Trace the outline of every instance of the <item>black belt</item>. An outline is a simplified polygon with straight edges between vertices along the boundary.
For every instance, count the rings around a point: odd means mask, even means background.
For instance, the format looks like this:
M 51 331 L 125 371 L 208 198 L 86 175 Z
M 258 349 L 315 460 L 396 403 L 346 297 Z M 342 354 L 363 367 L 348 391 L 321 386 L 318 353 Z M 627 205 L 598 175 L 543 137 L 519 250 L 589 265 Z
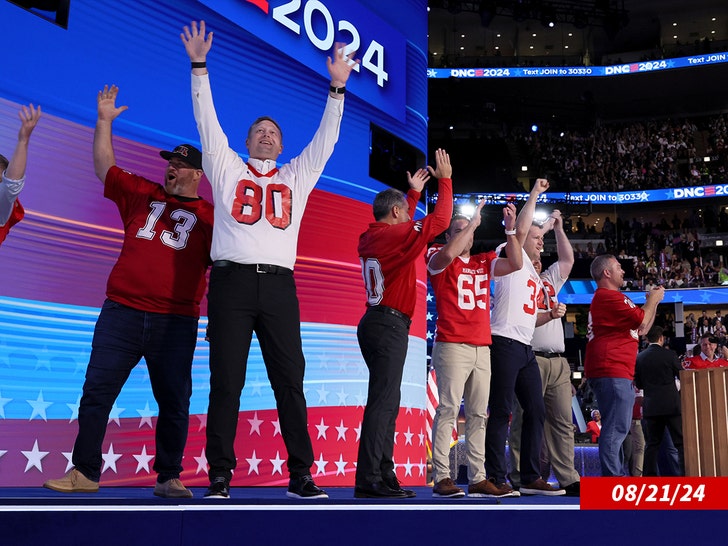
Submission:
M 399 318 L 404 321 L 409 325 L 411 323 L 411 319 L 405 314 L 393 308 L 381 305 L 376 305 L 368 307 L 367 312 L 377 312 L 389 314 L 393 315 Z
M 285 275 L 293 275 L 293 270 L 280 266 L 269 264 L 243 264 L 227 260 L 216 260 L 212 263 L 214 267 L 232 267 L 238 269 L 256 271 L 254 272 L 259 273 Z
M 538 351 L 534 351 L 534 355 L 544 358 L 559 358 L 563 355 L 560 353 L 555 353 Z

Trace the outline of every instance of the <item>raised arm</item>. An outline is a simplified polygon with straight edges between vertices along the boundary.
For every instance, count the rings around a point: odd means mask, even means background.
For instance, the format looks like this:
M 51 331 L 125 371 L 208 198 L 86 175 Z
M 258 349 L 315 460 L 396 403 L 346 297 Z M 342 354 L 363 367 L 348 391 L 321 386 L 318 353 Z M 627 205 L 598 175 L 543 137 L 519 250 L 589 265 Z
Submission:
M 354 66 L 360 63 L 360 59 L 352 59 L 356 52 L 355 50 L 345 54 L 345 43 L 334 43 L 333 59 L 327 56 L 327 67 L 330 77 L 330 87 L 329 96 L 338 100 L 343 100 L 345 87 Z
M 18 135 L 17 143 L 5 172 L 5 178 L 13 180 L 19 180 L 24 178 L 27 164 L 27 155 L 30 137 L 41 115 L 41 106 L 35 107 L 30 103 L 29 107 L 23 106 L 18 114 L 21 121 L 21 126 Z
M 446 244 L 430 259 L 428 266 L 432 271 L 440 271 L 446 268 L 455 258 L 463 253 L 470 241 L 475 231 L 481 222 L 481 212 L 486 200 L 481 200 L 468 224 L 460 231 L 450 237 Z
M 569 276 L 574 264 L 574 256 L 573 249 L 569 241 L 563 225 L 563 220 L 559 210 L 555 209 L 550 216 L 553 221 L 553 227 L 556 239 L 556 244 L 560 276 L 564 279 Z
M 192 64 L 192 75 L 203 75 L 208 73 L 206 65 L 206 57 L 212 46 L 213 36 L 213 32 L 206 33 L 205 21 L 203 19 L 199 24 L 195 21 L 192 21 L 190 27 L 184 26 L 183 31 L 180 35 L 186 51 Z
M 535 182 L 528 199 L 524 205 L 517 218 L 516 227 L 517 232 L 516 236 L 522 246 L 528 234 L 530 226 L 532 225 L 537 200 L 539 196 L 549 188 L 549 184 L 546 179 L 539 178 Z
M 433 238 L 443 231 L 448 227 L 453 212 L 452 175 L 452 168 L 449 156 L 444 149 L 437 149 L 435 153 L 436 161 L 436 167 L 434 170 L 431 166 L 427 166 L 429 173 L 433 176 L 438 179 L 438 199 L 436 204 L 432 213 L 425 217 L 428 238 Z
M 516 212 L 515 205 L 509 203 L 503 210 L 503 216 L 506 233 L 511 233 L 510 235 L 506 235 L 507 239 L 505 248 L 506 258 L 498 258 L 494 266 L 493 273 L 497 276 L 503 276 L 513 272 L 519 270 L 523 267 L 523 258 L 522 245 L 516 234 L 512 233 L 516 228 Z
M 94 169 L 96 175 L 103 184 L 109 169 L 116 164 L 112 141 L 112 125 L 117 116 L 129 108 L 125 106 L 116 107 L 115 102 L 119 90 L 117 86 L 113 85 L 110 87 L 105 84 L 103 90 L 99 91 L 97 97 L 97 120 L 94 133 L 93 148 Z
M 410 216 L 413 217 L 416 205 L 419 200 L 422 191 L 427 182 L 430 178 L 430 175 L 426 168 L 422 168 L 417 170 L 414 174 L 407 173 L 408 184 L 410 189 L 407 193 L 407 202 L 411 212 Z

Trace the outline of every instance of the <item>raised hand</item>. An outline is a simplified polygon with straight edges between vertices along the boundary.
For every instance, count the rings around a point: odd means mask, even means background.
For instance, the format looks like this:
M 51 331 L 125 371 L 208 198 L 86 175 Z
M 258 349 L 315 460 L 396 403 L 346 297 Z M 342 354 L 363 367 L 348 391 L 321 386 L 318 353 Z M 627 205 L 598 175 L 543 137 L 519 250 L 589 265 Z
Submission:
M 116 118 L 120 114 L 128 109 L 128 106 L 124 106 L 116 107 L 115 102 L 119 89 L 116 85 L 109 86 L 105 85 L 103 90 L 99 91 L 97 97 L 98 120 L 101 121 L 113 122 Z
M 516 221 L 516 206 L 512 203 L 508 203 L 506 207 L 503 208 L 503 217 L 505 229 L 509 231 L 515 229 Z
M 547 179 L 540 178 L 535 181 L 534 187 L 532 188 L 532 192 L 536 192 L 537 196 L 547 191 L 549 187 L 549 183 Z
M 452 168 L 449 156 L 444 149 L 438 149 L 435 151 L 436 163 L 436 167 L 434 170 L 430 165 L 427 168 L 431 175 L 439 179 L 442 178 L 452 178 Z
M 192 62 L 202 62 L 206 61 L 206 55 L 210 50 L 212 45 L 213 35 L 212 31 L 206 34 L 206 28 L 204 20 L 199 22 L 199 29 L 197 21 L 192 21 L 190 27 L 184 25 L 183 31 L 180 35 L 188 55 Z
M 421 168 L 416 171 L 412 176 L 408 170 L 407 175 L 408 183 L 410 188 L 420 193 L 431 176 L 425 168 Z
M 18 114 L 21 121 L 21 125 L 18 136 L 18 141 L 27 141 L 41 116 L 41 109 L 40 104 L 36 109 L 32 103 L 28 106 L 30 107 L 22 106 L 22 107 Z
M 355 65 L 360 63 L 359 59 L 352 58 L 356 54 L 356 50 L 352 51 L 348 54 L 344 54 L 346 44 L 338 42 L 334 44 L 333 59 L 327 56 L 327 68 L 331 78 L 331 85 L 338 87 L 344 87 Z

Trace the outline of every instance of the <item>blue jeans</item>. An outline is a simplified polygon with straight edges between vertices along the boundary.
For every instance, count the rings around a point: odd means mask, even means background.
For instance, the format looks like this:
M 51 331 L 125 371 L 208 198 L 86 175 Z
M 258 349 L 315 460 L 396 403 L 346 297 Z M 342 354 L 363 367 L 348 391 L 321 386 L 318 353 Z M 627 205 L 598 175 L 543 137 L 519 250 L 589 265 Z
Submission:
M 622 450 L 622 445 L 630 429 L 635 396 L 631 379 L 622 378 L 590 378 L 589 383 L 595 394 L 601 417 L 602 428 L 598 443 L 599 454 L 602 476 L 624 476 L 623 470 L 624 456 Z
M 143 356 L 147 363 L 153 394 L 160 408 L 155 434 L 156 446 L 154 469 L 159 475 L 159 482 L 178 477 L 182 470 L 181 462 L 188 432 L 192 361 L 197 337 L 198 318 L 194 317 L 144 312 L 117 303 L 107 299 L 104 303 L 95 327 L 90 358 L 86 374 L 78 416 L 79 430 L 73 450 L 73 464 L 80 472 L 93 481 L 100 481 L 102 460 L 102 445 L 111 408 L 133 369 Z

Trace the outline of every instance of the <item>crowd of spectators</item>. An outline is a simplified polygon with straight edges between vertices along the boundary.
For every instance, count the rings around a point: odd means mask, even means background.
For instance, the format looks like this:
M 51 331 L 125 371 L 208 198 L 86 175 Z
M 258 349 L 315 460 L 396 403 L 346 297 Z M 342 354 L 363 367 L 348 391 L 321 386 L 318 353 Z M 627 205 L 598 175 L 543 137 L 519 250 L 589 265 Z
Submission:
M 703 185 L 726 182 L 728 178 L 728 113 L 719 115 L 677 120 L 652 120 L 603 125 L 595 130 L 579 130 L 565 131 L 543 128 L 536 132 L 519 129 L 513 129 L 510 136 L 518 142 L 536 172 L 551 173 L 552 187 L 557 191 L 569 192 L 584 191 L 605 191 L 610 192 Z M 712 159 L 708 162 L 704 161 L 705 156 Z

